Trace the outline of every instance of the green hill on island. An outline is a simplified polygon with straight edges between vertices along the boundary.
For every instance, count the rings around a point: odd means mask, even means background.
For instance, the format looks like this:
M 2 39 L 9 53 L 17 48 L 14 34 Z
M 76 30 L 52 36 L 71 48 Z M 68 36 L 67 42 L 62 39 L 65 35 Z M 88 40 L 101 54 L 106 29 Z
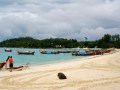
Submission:
M 0 43 L 0 47 L 16 47 L 31 48 L 74 48 L 78 47 L 82 48 L 84 47 L 93 48 L 97 46 L 99 48 L 120 48 L 120 36 L 119 34 L 113 35 L 105 34 L 101 39 L 94 41 L 88 41 L 88 39 L 86 36 L 84 41 L 77 41 L 76 39 L 72 39 L 58 38 L 52 38 L 41 40 L 35 39 L 31 37 L 23 37 L 8 39 L 1 42 Z

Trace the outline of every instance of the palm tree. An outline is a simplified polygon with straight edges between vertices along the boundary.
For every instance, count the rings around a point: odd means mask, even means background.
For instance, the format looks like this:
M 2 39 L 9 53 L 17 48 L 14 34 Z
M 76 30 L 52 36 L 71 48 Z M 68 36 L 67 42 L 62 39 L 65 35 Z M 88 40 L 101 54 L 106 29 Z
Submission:
M 87 37 L 83 37 L 85 38 L 85 42 L 86 41 L 89 39 Z

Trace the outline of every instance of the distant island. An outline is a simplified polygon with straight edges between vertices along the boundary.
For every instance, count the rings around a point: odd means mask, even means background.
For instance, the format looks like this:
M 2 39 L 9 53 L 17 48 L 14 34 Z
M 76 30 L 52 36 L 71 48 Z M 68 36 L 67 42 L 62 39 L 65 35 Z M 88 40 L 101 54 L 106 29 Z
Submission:
M 105 34 L 101 39 L 94 41 L 88 41 L 88 39 L 86 36 L 84 41 L 77 41 L 76 39 L 72 39 L 58 38 L 52 38 L 41 40 L 35 39 L 31 37 L 22 37 L 10 39 L 5 40 L 1 42 L 0 43 L 0 47 L 13 47 L 14 49 L 14 47 L 18 48 L 16 47 L 21 48 L 19 47 L 26 48 L 74 48 L 78 47 L 83 48 L 83 47 L 94 48 L 94 47 L 101 48 L 120 48 L 120 35 L 118 34 L 113 35 Z

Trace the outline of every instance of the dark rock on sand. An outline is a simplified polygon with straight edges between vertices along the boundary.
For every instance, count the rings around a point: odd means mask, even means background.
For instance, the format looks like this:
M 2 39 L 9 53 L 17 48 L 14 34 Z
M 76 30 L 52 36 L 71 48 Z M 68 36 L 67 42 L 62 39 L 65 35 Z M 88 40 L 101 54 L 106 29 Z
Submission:
M 60 72 L 59 74 L 58 72 L 58 78 L 61 79 L 67 79 L 67 78 L 64 74 Z

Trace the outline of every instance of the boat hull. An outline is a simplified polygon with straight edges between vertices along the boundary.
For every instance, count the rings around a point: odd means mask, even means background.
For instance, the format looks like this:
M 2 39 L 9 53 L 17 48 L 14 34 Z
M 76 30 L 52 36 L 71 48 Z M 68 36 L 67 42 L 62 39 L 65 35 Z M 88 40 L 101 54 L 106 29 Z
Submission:
M 39 53 L 44 54 L 59 54 L 58 50 L 57 52 L 53 51 L 53 52 L 42 51 Z
M 18 51 L 17 53 L 21 55 L 34 55 L 35 52 L 22 52 Z
M 5 52 L 12 52 L 12 50 L 10 48 L 9 50 L 5 49 Z

